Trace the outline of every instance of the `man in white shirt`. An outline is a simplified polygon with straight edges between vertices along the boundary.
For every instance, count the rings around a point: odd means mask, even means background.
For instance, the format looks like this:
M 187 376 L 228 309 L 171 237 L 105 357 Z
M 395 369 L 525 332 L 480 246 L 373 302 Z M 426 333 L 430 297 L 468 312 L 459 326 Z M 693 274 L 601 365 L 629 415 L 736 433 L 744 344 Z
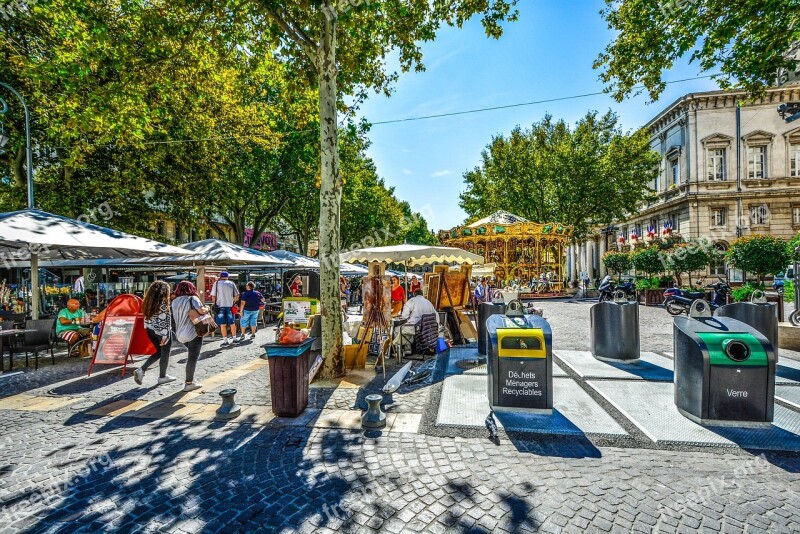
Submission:
M 212 301 L 218 306 L 219 310 L 216 316 L 216 322 L 220 326 L 223 339 L 222 345 L 237 343 L 242 339 L 237 338 L 237 327 L 235 321 L 235 317 L 232 311 L 236 297 L 240 294 L 236 284 L 228 279 L 228 273 L 224 271 L 220 275 L 219 280 L 213 285 L 211 293 Z M 227 326 L 231 325 L 232 338 L 227 339 Z
M 85 291 L 84 277 L 81 275 L 75 280 L 73 288 L 73 293 L 84 293 Z
M 432 314 L 436 317 L 437 325 L 439 322 L 439 317 L 435 308 L 431 302 L 424 297 L 422 289 L 418 289 L 414 291 L 414 295 L 404 306 L 400 318 L 408 320 L 399 329 L 396 334 L 393 341 L 395 348 L 399 353 L 400 349 L 401 335 L 402 337 L 403 345 L 410 354 L 410 348 L 413 341 L 416 326 L 421 320 L 423 315 Z

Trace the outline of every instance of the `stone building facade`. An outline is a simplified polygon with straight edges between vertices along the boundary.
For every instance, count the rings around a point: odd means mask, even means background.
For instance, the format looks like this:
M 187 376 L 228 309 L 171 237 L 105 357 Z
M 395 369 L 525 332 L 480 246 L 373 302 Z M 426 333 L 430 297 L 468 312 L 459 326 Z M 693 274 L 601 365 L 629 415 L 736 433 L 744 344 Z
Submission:
M 669 233 L 680 235 L 685 240 L 708 238 L 719 250 L 725 250 L 739 235 L 772 234 L 787 239 L 800 232 L 800 122 L 786 123 L 776 111 L 780 103 L 800 101 L 800 84 L 792 84 L 767 91 L 765 98 L 750 102 L 742 92 L 718 91 L 688 94 L 674 102 L 644 126 L 651 134 L 651 147 L 662 156 L 658 176 L 650 185 L 655 198 L 642 206 L 636 214 L 607 228 L 600 229 L 586 241 L 571 247 L 567 255 L 568 269 L 573 280 L 584 272 L 592 279 L 606 275 L 601 257 L 610 249 L 627 250 Z M 720 264 L 711 269 L 711 274 L 726 274 L 726 265 Z

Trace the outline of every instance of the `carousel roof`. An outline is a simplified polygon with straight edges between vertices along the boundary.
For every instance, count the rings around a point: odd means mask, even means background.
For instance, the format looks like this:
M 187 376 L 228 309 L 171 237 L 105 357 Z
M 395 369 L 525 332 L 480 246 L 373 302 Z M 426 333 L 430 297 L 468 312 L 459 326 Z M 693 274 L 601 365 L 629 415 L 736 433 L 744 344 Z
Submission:
M 494 223 L 508 225 L 523 222 L 531 222 L 527 219 L 503 210 L 499 210 L 487 217 L 478 220 L 468 225 L 469 228 L 475 228 L 484 225 Z

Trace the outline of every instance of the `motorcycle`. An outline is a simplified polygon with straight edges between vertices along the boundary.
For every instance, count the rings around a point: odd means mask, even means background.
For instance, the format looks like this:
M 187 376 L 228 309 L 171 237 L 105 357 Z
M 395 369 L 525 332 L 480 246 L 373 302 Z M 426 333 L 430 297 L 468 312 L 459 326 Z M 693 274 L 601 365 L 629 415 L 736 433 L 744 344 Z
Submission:
M 600 293 L 599 302 L 608 301 L 612 301 L 616 293 L 622 291 L 627 299 L 635 298 L 636 294 L 636 290 L 633 282 L 629 281 L 618 285 L 613 281 L 609 275 L 606 275 L 600 283 L 598 289 Z
M 699 300 L 705 300 L 705 291 L 691 291 L 678 288 L 668 288 L 664 293 L 665 297 L 664 306 L 669 314 L 675 316 L 685 313 L 687 314 L 694 301 Z M 718 283 L 706 286 L 714 290 L 714 295 L 713 300 L 709 303 L 712 311 L 721 306 L 726 305 L 728 295 L 731 290 L 730 286 L 725 282 L 721 280 Z M 702 285 L 702 281 L 698 280 L 698 285 Z

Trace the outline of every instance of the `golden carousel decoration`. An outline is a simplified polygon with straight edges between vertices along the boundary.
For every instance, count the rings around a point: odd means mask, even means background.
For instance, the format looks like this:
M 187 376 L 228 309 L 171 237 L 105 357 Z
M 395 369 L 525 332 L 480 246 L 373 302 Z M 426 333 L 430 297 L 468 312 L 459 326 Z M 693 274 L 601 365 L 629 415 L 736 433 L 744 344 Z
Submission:
M 565 251 L 569 244 L 573 228 L 559 223 L 536 223 L 504 211 L 498 211 L 490 216 L 470 224 L 438 232 L 439 240 L 446 246 L 456 247 L 483 256 L 486 264 L 495 264 L 494 276 L 506 286 L 513 283 L 545 285 L 548 293 L 555 293 L 564 291 L 565 265 Z

